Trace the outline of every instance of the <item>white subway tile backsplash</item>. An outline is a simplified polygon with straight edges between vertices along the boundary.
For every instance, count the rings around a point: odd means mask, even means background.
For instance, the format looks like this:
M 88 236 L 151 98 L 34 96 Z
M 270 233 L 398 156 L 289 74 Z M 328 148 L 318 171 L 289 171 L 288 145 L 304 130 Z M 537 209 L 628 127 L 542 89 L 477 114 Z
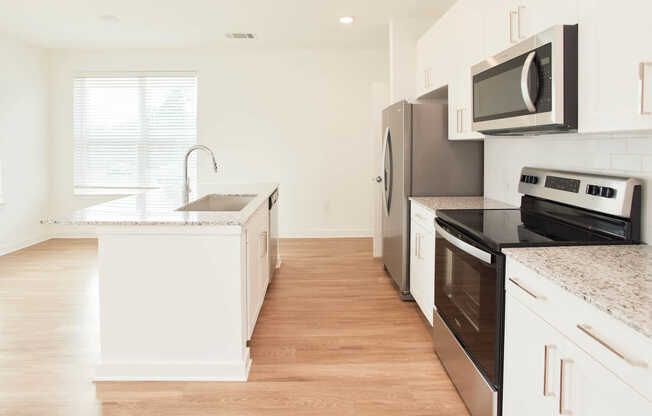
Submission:
M 611 170 L 628 171 L 642 171 L 642 161 L 643 159 L 641 155 L 631 154 L 612 154 L 611 157 Z
M 636 177 L 642 179 L 644 188 L 652 184 L 652 133 L 633 133 L 627 134 L 532 136 L 514 139 L 510 138 L 485 138 L 485 196 L 516 205 L 520 204 L 520 196 L 517 191 L 521 167 L 526 166 L 545 167 L 566 170 L 580 171 Z M 642 232 L 644 241 L 652 240 L 652 223 L 648 219 L 652 219 L 652 192 L 644 191 Z
M 627 152 L 635 154 L 652 154 L 652 138 L 631 138 L 627 140 Z

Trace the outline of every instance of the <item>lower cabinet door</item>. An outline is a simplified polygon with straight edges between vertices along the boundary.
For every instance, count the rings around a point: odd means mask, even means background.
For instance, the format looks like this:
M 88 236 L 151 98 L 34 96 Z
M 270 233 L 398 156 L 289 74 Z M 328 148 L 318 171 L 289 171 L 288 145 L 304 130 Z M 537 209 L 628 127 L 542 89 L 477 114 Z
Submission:
M 558 415 L 589 416 L 642 415 L 652 415 L 652 404 L 613 373 L 599 363 L 569 340 L 567 340 L 560 354 L 558 363 L 559 369 L 559 397 L 556 410 Z
M 503 397 L 503 415 L 508 416 L 526 415 L 531 416 L 554 415 L 557 392 L 558 377 L 557 358 L 564 340 L 563 336 L 508 293 L 506 297 Z
M 435 237 L 428 229 L 413 221 L 411 224 L 410 288 L 411 293 L 420 309 L 430 324 L 431 326 L 433 322 L 434 288 L 434 245 Z

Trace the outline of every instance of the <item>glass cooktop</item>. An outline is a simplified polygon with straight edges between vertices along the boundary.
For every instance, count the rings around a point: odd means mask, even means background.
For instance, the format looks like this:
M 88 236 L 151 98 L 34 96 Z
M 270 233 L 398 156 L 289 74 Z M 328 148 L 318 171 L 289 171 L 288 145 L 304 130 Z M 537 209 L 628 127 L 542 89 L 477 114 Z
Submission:
M 490 210 L 473 209 L 469 210 L 437 210 L 438 219 L 452 225 L 460 231 L 478 241 L 496 250 L 508 247 L 542 246 L 551 245 L 566 245 L 613 243 L 618 243 L 621 239 L 598 233 L 592 231 L 590 225 L 592 218 L 579 216 L 568 218 L 569 222 L 540 215 L 528 214 L 520 209 L 502 209 Z

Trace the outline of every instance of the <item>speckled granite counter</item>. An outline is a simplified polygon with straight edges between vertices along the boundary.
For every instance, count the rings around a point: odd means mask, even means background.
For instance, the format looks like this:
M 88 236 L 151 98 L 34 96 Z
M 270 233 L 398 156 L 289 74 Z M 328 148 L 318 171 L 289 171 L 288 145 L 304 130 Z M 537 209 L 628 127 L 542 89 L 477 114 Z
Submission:
M 595 246 L 528 248 L 511 248 L 502 250 L 508 256 L 555 283 L 646 336 L 652 339 L 652 247 L 645 245 L 625 245 L 623 246 Z
M 125 197 L 79 210 L 69 214 L 43 219 L 40 223 L 47 224 L 88 225 L 218 225 L 243 225 L 255 211 L 279 186 L 275 183 L 251 184 L 206 184 L 198 184 L 190 195 L 189 201 L 194 201 L 206 195 L 213 194 L 236 195 L 255 195 L 257 196 L 240 211 L 175 211 L 185 204 L 184 199 L 183 186 L 170 187 L 153 190 Z
M 409 199 L 419 204 L 429 210 L 434 214 L 436 210 L 441 209 L 505 209 L 518 208 L 511 205 L 498 201 L 480 196 L 453 196 L 451 197 L 410 197 Z

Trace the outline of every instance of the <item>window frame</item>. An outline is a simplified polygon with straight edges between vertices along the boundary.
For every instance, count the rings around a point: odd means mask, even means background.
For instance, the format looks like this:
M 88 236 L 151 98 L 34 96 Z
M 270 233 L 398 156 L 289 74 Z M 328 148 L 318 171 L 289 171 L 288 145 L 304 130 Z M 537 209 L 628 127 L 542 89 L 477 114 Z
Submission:
M 138 194 L 150 190 L 159 189 L 168 185 L 158 186 L 86 186 L 82 185 L 78 186 L 76 182 L 76 158 L 75 153 L 78 147 L 77 136 L 75 132 L 75 113 L 76 109 L 75 84 L 78 79 L 83 78 L 111 78 L 164 77 L 195 77 L 195 89 L 194 93 L 195 101 L 195 136 L 193 144 L 198 144 L 199 128 L 199 71 L 195 70 L 177 70 L 175 71 L 75 71 L 72 75 L 71 83 L 72 85 L 72 118 L 71 134 L 72 140 L 72 188 L 74 196 L 117 196 Z M 197 163 L 195 157 L 191 157 L 189 161 L 189 165 L 190 186 L 196 185 L 197 179 Z M 180 159 L 178 163 L 183 164 L 183 159 Z M 144 174 L 139 171 L 139 175 Z M 183 172 L 181 178 L 183 178 Z

